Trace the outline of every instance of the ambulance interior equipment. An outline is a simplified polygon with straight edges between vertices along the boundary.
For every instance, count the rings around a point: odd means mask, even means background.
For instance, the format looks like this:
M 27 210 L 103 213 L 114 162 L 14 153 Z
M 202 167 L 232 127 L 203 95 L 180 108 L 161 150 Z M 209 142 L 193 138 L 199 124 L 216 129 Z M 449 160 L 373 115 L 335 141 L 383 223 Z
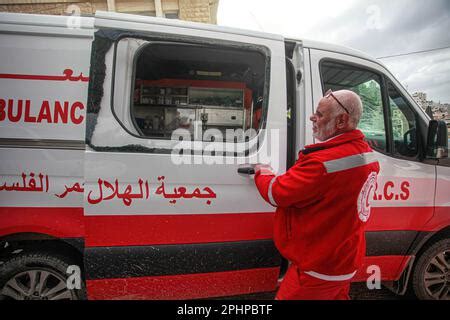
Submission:
M 265 66 L 265 57 L 257 52 L 228 49 L 224 50 L 198 45 L 166 43 L 148 43 L 136 54 L 133 99 L 131 106 L 131 118 L 137 131 L 141 136 L 155 138 L 170 139 L 174 130 L 182 128 L 189 131 L 192 139 L 202 139 L 198 132 L 216 128 L 225 138 L 227 129 L 241 129 L 245 131 L 251 128 L 258 129 L 260 124 L 254 116 L 258 111 L 254 109 L 258 99 L 263 93 Z

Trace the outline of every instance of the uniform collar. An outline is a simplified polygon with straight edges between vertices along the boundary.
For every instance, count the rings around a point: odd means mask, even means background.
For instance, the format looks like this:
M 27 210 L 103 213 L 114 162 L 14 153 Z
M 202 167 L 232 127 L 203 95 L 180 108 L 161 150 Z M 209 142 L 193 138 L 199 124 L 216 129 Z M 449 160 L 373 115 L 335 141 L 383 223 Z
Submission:
M 302 150 L 299 152 L 305 155 L 311 153 L 315 151 L 321 150 L 340 145 L 351 141 L 360 139 L 364 139 L 364 134 L 360 130 L 356 129 L 341 134 L 333 137 L 325 141 L 319 143 L 308 145 Z
M 334 136 L 324 141 L 320 142 L 321 143 L 328 142 L 342 135 L 343 134 L 339 134 L 339 135 Z

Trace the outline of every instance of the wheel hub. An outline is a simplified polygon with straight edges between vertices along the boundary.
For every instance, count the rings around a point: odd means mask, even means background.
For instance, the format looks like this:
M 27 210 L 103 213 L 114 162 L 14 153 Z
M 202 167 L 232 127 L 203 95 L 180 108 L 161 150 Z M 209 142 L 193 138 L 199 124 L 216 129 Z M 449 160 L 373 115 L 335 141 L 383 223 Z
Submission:
M 0 291 L 0 294 L 16 300 L 50 300 L 73 299 L 71 291 L 67 288 L 66 283 L 64 278 L 52 271 L 41 269 L 35 269 L 19 273 L 13 276 Z
M 439 300 L 444 299 L 448 299 L 450 287 L 449 251 L 442 251 L 432 258 L 429 262 L 427 268 L 426 266 L 424 283 L 429 295 L 435 299 Z

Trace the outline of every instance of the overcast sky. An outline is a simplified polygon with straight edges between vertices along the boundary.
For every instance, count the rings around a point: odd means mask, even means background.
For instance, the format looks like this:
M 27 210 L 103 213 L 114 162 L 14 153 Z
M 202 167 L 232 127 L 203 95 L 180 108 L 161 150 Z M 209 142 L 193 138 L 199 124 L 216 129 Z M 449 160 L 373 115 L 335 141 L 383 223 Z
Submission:
M 351 0 L 220 0 L 218 12 L 218 24 L 221 25 L 281 34 L 288 37 L 303 38 L 334 43 L 358 49 L 378 58 L 393 55 L 446 47 L 450 47 L 450 0 L 432 0 L 428 1 L 412 0 L 373 0 L 369 1 Z M 450 103 L 450 48 L 447 49 L 390 58 L 380 59 L 393 73 L 411 93 L 418 91 L 426 92 L 430 100 Z

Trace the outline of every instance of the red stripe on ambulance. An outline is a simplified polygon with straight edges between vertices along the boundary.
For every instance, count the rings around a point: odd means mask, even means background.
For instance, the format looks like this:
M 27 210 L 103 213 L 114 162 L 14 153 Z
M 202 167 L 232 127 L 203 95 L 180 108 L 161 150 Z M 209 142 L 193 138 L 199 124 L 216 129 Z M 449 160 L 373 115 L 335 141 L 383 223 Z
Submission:
M 0 236 L 20 232 L 37 232 L 51 235 L 57 237 L 84 237 L 86 224 L 87 231 L 86 246 L 90 247 L 101 246 L 117 246 L 184 243 L 199 243 L 231 241 L 269 239 L 273 237 L 273 223 L 274 213 L 269 212 L 255 213 L 182 214 L 176 215 L 107 215 L 83 216 L 83 208 L 33 207 L 0 207 Z M 437 231 L 449 223 L 450 207 L 385 207 L 373 208 L 366 231 L 394 231 L 398 230 L 427 231 Z M 88 232 L 91 228 L 94 232 Z M 197 232 L 200 228 L 201 233 Z
M 85 216 L 88 220 L 86 224 L 87 232 L 86 247 L 102 246 L 126 246 L 156 244 L 179 244 L 217 242 L 247 240 L 269 239 L 273 238 L 273 221 L 274 213 L 237 213 L 235 214 L 202 214 L 156 215 Z
M 91 280 L 86 280 L 89 299 L 98 300 L 119 299 L 123 300 L 146 299 L 185 299 L 215 297 L 224 296 L 248 294 L 258 292 L 266 292 L 275 290 L 274 283 L 276 283 L 279 275 L 279 268 L 262 268 L 256 269 L 220 272 L 164 276 L 113 279 Z
M 0 236 L 18 233 L 39 233 L 61 238 L 84 238 L 83 208 L 75 208 L 46 207 L 42 208 L 32 207 L 0 207 Z

